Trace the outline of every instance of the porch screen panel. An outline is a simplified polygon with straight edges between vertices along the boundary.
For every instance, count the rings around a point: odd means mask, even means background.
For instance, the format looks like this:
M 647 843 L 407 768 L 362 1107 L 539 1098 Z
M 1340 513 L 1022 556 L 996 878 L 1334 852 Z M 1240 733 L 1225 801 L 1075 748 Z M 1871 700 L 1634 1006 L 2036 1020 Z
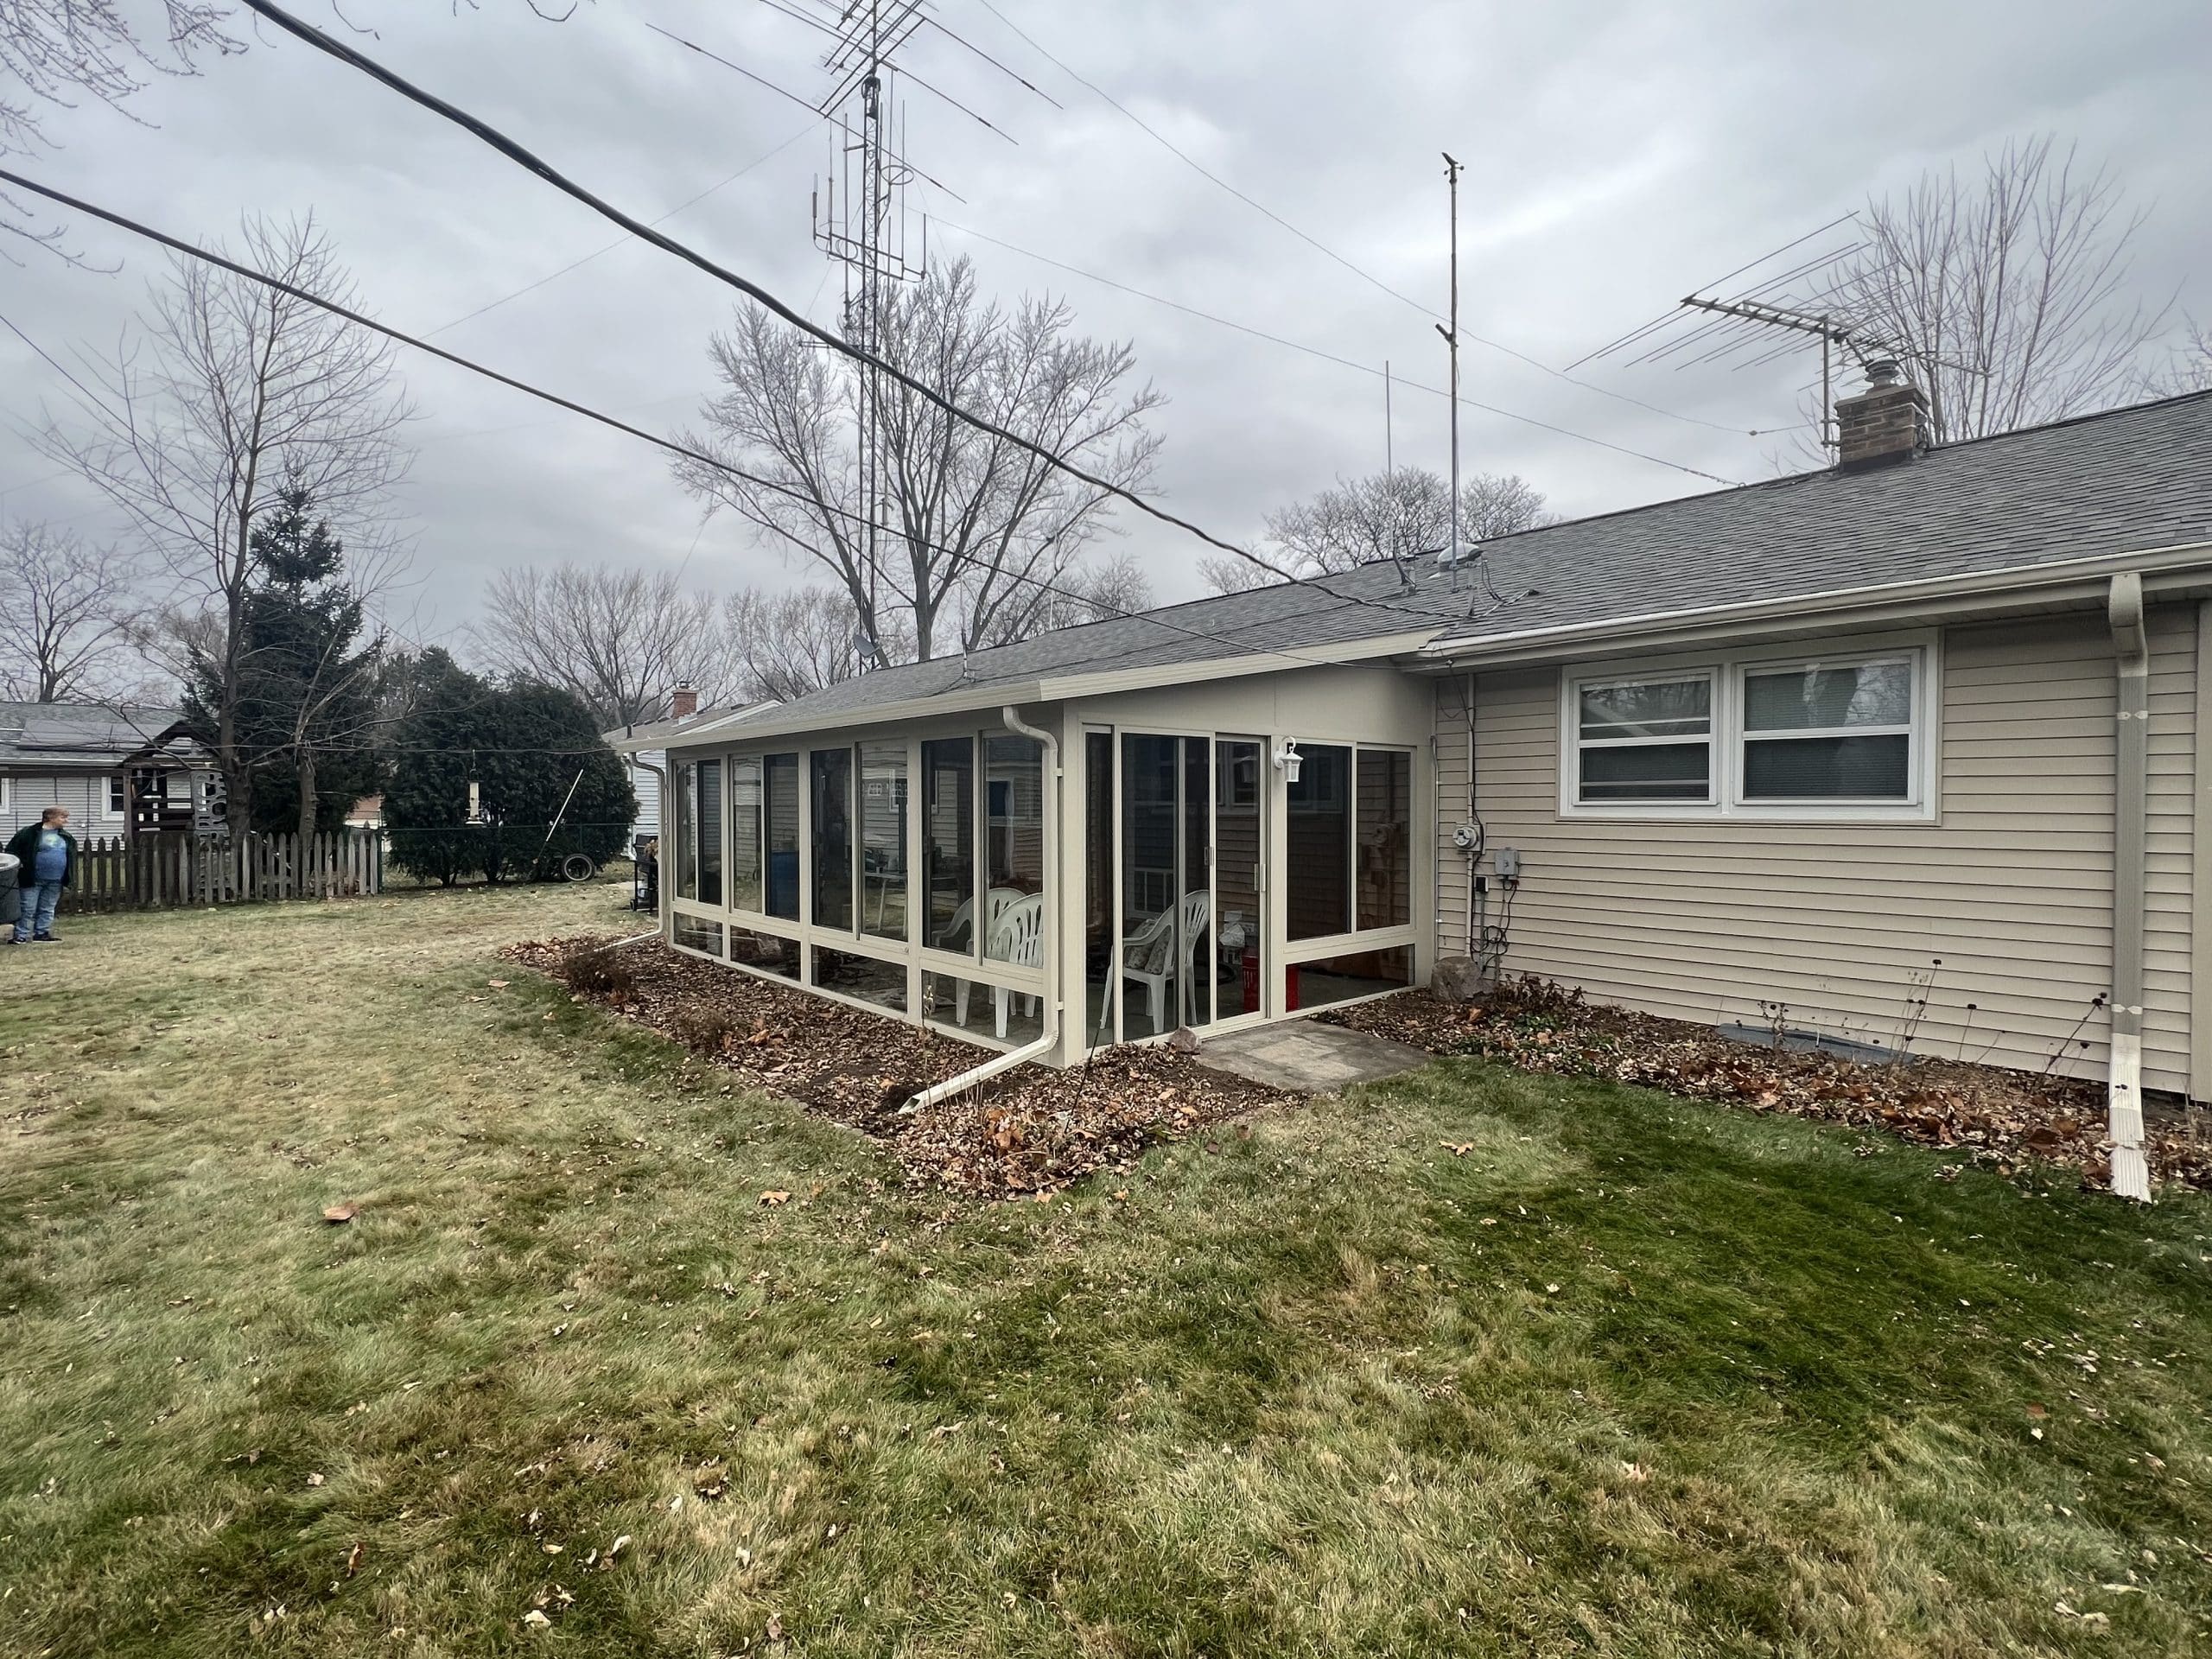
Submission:
M 1300 779 L 1287 785 L 1287 937 L 1293 940 L 1326 937 L 1352 931 L 1352 749 L 1344 746 L 1301 746 Z
M 801 865 L 799 835 L 799 760 L 797 753 L 772 754 L 763 758 L 763 811 L 768 849 L 765 914 L 796 921 L 799 912 Z
M 851 820 L 852 751 L 843 748 L 813 751 L 810 762 L 813 903 L 812 925 L 823 928 L 849 931 L 853 926 L 853 846 Z
M 963 737 L 927 741 L 921 745 L 925 904 L 924 943 L 930 947 L 975 955 L 980 942 L 975 922 L 975 740 Z
M 907 752 L 904 744 L 870 744 L 861 748 L 861 931 L 875 937 L 904 941 L 909 938 L 910 920 L 906 813 L 908 799 Z
M 1412 791 L 1410 753 L 1362 748 L 1357 753 L 1356 768 L 1357 901 L 1356 926 L 1362 930 L 1402 926 L 1410 923 Z
M 721 814 L 722 761 L 718 759 L 698 762 L 696 780 L 698 878 L 696 899 L 702 903 L 719 906 L 723 902 Z
M 1030 737 L 1001 734 L 984 739 L 987 881 L 987 914 L 983 941 L 986 957 L 1041 969 L 1041 931 L 1045 884 L 1042 745 Z
M 671 893 L 677 899 L 696 899 L 697 896 L 696 873 L 697 864 L 695 805 L 697 785 L 697 768 L 694 762 L 678 762 L 674 768 L 674 787 L 671 792 L 673 822 L 669 842 L 673 855 Z
M 1089 1046 L 1108 1046 L 1116 1040 L 1111 1001 L 1114 943 L 1114 739 L 1109 731 L 1090 731 L 1085 737 L 1084 870 L 1086 1028 Z
M 1260 874 L 1263 849 L 1261 793 L 1262 776 L 1262 745 L 1257 741 L 1221 740 L 1216 743 L 1217 771 L 1215 805 L 1214 880 L 1221 973 L 1217 987 L 1217 1017 L 1224 1020 L 1259 1011 L 1262 1004 L 1262 913 Z
M 731 839 L 730 904 L 737 910 L 758 912 L 763 909 L 762 766 L 758 755 L 736 758 L 731 764 Z

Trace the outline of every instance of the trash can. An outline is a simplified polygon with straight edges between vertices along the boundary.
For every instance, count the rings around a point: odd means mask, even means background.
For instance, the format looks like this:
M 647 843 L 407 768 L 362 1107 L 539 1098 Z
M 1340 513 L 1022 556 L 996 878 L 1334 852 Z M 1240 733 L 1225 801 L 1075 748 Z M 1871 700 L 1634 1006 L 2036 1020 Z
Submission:
M 20 860 L 15 855 L 0 851 L 0 925 L 12 925 L 21 914 Z

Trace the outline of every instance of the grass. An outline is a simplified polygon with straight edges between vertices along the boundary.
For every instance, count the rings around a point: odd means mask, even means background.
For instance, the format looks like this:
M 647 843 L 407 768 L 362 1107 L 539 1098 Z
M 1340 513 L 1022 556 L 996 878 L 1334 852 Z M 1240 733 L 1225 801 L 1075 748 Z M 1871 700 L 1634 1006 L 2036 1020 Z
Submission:
M 0 955 L 0 1652 L 28 1654 L 601 1655 L 2188 1654 L 2212 1639 L 2212 1205 L 2183 1198 L 2141 1212 L 2059 1184 L 1937 1178 L 1940 1154 L 1653 1094 L 1449 1063 L 1351 1098 L 1274 1111 L 1045 1204 L 970 1208 L 902 1192 L 885 1156 L 497 962 L 500 943 L 621 921 L 602 889 L 484 892 L 80 922 L 61 948 Z M 317 1219 L 343 1198 L 364 1206 L 350 1226 Z

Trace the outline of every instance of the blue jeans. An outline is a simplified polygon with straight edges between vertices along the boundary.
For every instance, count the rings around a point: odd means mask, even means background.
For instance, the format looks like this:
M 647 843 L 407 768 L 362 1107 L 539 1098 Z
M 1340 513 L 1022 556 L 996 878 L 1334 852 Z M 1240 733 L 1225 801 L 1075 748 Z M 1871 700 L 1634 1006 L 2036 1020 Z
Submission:
M 19 895 L 21 908 L 14 927 L 13 940 L 19 944 L 29 941 L 35 934 L 51 935 L 62 886 L 60 881 L 35 883 L 22 887 Z

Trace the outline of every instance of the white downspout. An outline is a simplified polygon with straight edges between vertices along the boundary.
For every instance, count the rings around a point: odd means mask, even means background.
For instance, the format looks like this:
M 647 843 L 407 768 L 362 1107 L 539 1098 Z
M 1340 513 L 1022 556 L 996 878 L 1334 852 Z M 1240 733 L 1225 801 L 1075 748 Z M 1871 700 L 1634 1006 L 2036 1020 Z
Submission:
M 1026 1045 L 999 1055 L 919 1092 L 899 1110 L 909 1116 L 960 1094 L 996 1075 L 1048 1053 L 1058 1041 L 1061 1012 L 1062 969 L 1058 946 L 1058 894 L 1049 893 L 1043 909 L 1042 941 L 1046 987 L 1041 1000 L 1043 1027 L 1040 1036 Z M 1008 731 L 1037 741 L 1044 748 L 1044 760 L 1052 791 L 1050 805 L 1052 830 L 1045 865 L 1052 880 L 1065 880 L 1061 853 L 1065 837 L 1061 797 L 1062 773 L 1058 741 L 1050 732 L 1025 723 L 1011 703 L 1001 709 L 1001 722 Z
M 2147 1202 L 2151 1197 L 2141 1097 L 2142 1038 L 2145 990 L 2145 944 L 2149 696 L 2149 661 L 2140 574 L 2117 573 L 2111 580 L 2107 614 L 2116 660 L 2117 709 L 2113 931 L 2113 947 L 2108 1093 L 2111 1189 L 2119 1196 Z
M 665 822 L 672 808 L 668 767 L 646 761 L 641 755 L 633 754 L 629 758 L 635 766 L 653 774 L 658 781 L 659 804 L 657 816 L 663 821 L 663 830 L 655 839 L 665 845 L 669 839 L 665 833 Z M 672 913 L 670 907 L 670 895 L 664 884 L 657 877 L 656 887 L 659 899 L 657 914 L 657 926 L 653 932 L 638 935 L 634 939 L 620 941 L 624 945 L 648 937 L 672 938 Z M 667 868 L 663 860 L 663 872 Z

